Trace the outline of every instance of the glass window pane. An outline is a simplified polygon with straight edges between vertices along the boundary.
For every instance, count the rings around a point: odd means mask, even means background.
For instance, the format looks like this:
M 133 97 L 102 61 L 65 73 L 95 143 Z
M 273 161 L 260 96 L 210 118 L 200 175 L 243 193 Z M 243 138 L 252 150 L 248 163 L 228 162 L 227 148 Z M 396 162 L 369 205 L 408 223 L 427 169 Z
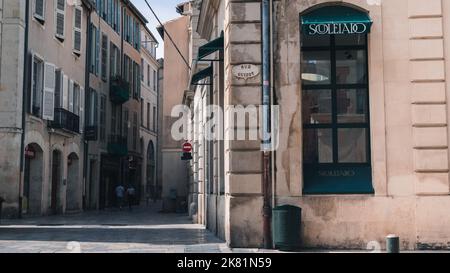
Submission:
M 302 35 L 301 46 L 304 47 L 330 47 L 330 35 L 317 35 L 313 36 L 307 35 Z
M 302 98 L 303 120 L 303 124 L 328 124 L 332 122 L 332 105 L 331 90 L 304 90 L 303 93 Z
M 367 97 L 367 93 L 366 89 L 351 89 L 347 90 L 337 90 L 337 105 L 338 119 L 338 123 L 364 123 L 368 122 L 367 114 L 368 112 Z
M 331 66 L 330 55 L 330 51 L 304 51 L 302 54 L 302 76 L 303 84 L 313 85 L 322 84 L 330 84 Z
M 336 50 L 336 80 L 338 84 L 362 84 L 367 83 L 367 73 L 366 54 L 366 50 Z
M 335 35 L 335 42 L 336 46 L 362 46 L 366 44 L 366 39 L 367 35 L 365 34 L 352 34 L 350 35 Z
M 365 128 L 351 128 L 349 129 L 338 129 L 338 155 L 339 163 L 367 163 L 368 161 L 367 154 L 368 156 L 367 145 L 367 133 Z
M 303 139 L 303 145 L 304 153 L 303 151 L 304 159 L 304 163 L 333 163 L 332 134 L 332 129 L 305 129 Z

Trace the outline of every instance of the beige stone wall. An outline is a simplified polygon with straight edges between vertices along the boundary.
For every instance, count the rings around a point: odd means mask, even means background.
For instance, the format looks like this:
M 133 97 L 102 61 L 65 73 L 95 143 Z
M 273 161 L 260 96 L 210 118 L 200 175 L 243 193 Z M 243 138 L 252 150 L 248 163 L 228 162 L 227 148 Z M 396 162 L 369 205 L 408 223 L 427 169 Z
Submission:
M 148 150 L 151 142 L 153 144 L 155 160 L 155 164 L 157 160 L 157 154 L 158 140 L 157 136 L 158 132 L 158 124 L 153 124 L 153 120 L 157 121 L 158 116 L 153 117 L 153 107 L 158 108 L 158 90 L 154 88 L 153 70 L 158 74 L 159 65 L 155 57 L 151 55 L 149 51 L 142 45 L 141 50 L 141 57 L 144 61 L 143 74 L 144 76 L 141 82 L 141 103 L 143 107 L 143 115 L 141 118 L 140 132 L 141 150 L 143 156 L 142 169 L 142 180 L 141 184 L 142 186 L 141 197 L 144 201 L 147 193 L 149 193 L 147 186 L 147 181 L 150 180 L 156 185 L 157 181 L 156 169 L 157 165 L 154 166 L 154 176 L 151 178 L 147 177 Z M 147 34 L 147 37 L 151 37 L 147 30 L 142 27 L 142 37 Z M 147 116 L 147 111 L 150 111 L 150 117 Z M 148 74 L 148 65 L 150 65 L 150 71 Z M 151 109 L 147 109 L 149 103 Z M 157 88 L 158 84 L 159 83 L 155 83 Z M 157 111 L 155 114 L 158 115 Z
M 22 78 L 24 66 L 23 65 L 23 59 L 25 11 L 25 1 L 2 1 L 0 3 L 0 45 L 1 49 L 0 54 L 0 127 L 0 196 L 6 200 L 3 204 L 3 217 L 17 216 L 18 212 L 19 183 L 20 179 L 20 154 L 21 130 L 22 122 L 20 113 L 22 113 L 22 93 L 23 85 Z
M 101 40 L 104 33 L 108 38 L 107 75 L 107 81 L 103 81 L 101 77 L 101 72 L 97 75 L 90 73 L 90 87 L 98 93 L 99 103 L 101 94 L 106 97 L 106 139 L 111 132 L 112 125 L 111 123 L 112 103 L 109 96 L 110 92 L 110 75 L 109 71 L 110 67 L 110 44 L 112 43 L 122 52 L 122 66 L 121 70 L 123 73 L 124 59 L 124 55 L 127 55 L 131 60 L 139 65 L 141 64 L 141 52 L 137 50 L 125 40 L 122 41 L 121 31 L 118 33 L 94 11 L 91 16 L 91 23 L 100 31 L 100 49 L 99 64 L 101 67 Z M 94 162 L 92 170 L 88 163 L 88 174 L 91 174 L 92 180 L 88 178 L 86 191 L 88 198 L 88 205 L 90 209 L 96 209 L 100 206 L 99 202 L 100 192 L 101 155 L 108 154 L 107 148 L 108 138 L 105 142 L 97 141 L 89 141 L 89 160 Z M 122 128 L 124 114 L 125 108 L 129 113 L 128 148 L 131 155 L 141 155 L 141 146 L 138 138 L 137 146 L 134 150 L 132 134 L 133 116 L 136 112 L 138 116 L 138 135 L 140 131 L 139 128 L 141 121 L 141 103 L 139 99 L 135 99 L 132 94 L 129 100 L 120 107 L 118 105 L 116 110 L 120 112 L 118 109 L 122 109 L 122 118 L 117 113 L 117 125 L 121 124 L 118 129 L 116 126 L 116 134 L 120 134 L 119 128 Z M 140 20 L 129 8 L 125 8 L 124 2 L 120 1 L 122 20 L 125 9 L 129 16 L 134 16 L 135 20 Z
M 277 190 L 279 204 L 288 203 L 300 205 L 304 212 L 304 237 L 306 246 L 364 248 L 370 240 L 377 241 L 383 244 L 385 235 L 396 232 L 402 239 L 402 246 L 407 249 L 417 248 L 419 243 L 427 246 L 446 243 L 448 236 L 443 215 L 440 211 L 446 202 L 449 191 L 448 174 L 448 161 L 447 110 L 445 92 L 446 85 L 443 44 L 443 10 L 441 1 L 425 1 L 406 0 L 402 1 L 382 1 L 381 6 L 371 6 L 365 1 L 344 1 L 358 6 L 368 11 L 374 22 L 369 40 L 370 99 L 372 155 L 375 196 L 301 197 L 301 147 L 301 137 L 300 106 L 299 57 L 299 35 L 298 14 L 313 5 L 306 3 L 280 3 L 278 13 L 280 19 L 277 28 L 279 47 L 276 63 L 281 74 L 276 84 L 281 107 L 282 119 L 281 147 L 277 153 L 280 159 L 277 163 Z M 440 236 L 433 236 L 431 231 L 438 232 Z M 431 206 L 437 209 L 433 214 Z M 329 1 L 316 1 L 323 4 Z
M 46 126 L 48 122 L 27 114 L 27 122 L 25 146 L 32 144 L 38 144 L 43 151 L 44 155 L 41 207 L 41 214 L 51 214 L 52 174 L 53 151 L 61 151 L 61 174 L 57 187 L 57 200 L 56 209 L 58 213 L 65 213 L 68 209 L 67 200 L 75 200 L 74 210 L 82 210 L 83 184 L 83 165 L 84 149 L 81 134 L 72 134 L 58 130 L 53 130 Z M 86 49 L 87 10 L 83 7 L 82 18 L 82 41 L 81 56 L 73 54 L 73 27 L 74 7 L 66 4 L 65 13 L 65 38 L 62 42 L 55 37 L 55 1 L 46 1 L 45 16 L 45 23 L 40 23 L 33 15 L 33 4 L 30 9 L 29 42 L 29 52 L 38 56 L 45 62 L 53 63 L 57 68 L 62 69 L 65 75 L 84 89 L 85 85 Z M 74 174 L 75 169 L 70 168 L 68 157 L 72 154 L 76 154 L 78 166 Z M 80 121 L 85 117 L 80 114 Z M 84 96 L 84 92 L 80 92 L 80 96 Z
M 361 0 L 341 1 L 309 1 L 288 0 L 275 2 L 274 51 L 275 90 L 281 110 L 280 146 L 276 153 L 276 203 L 297 205 L 303 208 L 303 220 L 302 231 L 305 247 L 350 248 L 365 249 L 369 241 L 377 241 L 384 247 L 384 237 L 392 232 L 400 235 L 403 249 L 448 247 L 449 230 L 448 225 L 450 218 L 445 212 L 448 208 L 450 185 L 448 179 L 448 121 L 447 95 L 449 91 L 446 76 L 449 63 L 446 58 L 450 52 L 446 42 L 450 36 L 448 24 L 450 7 L 446 1 L 394 0 L 384 0 L 378 5 Z M 300 31 L 299 14 L 316 5 L 338 2 L 353 5 L 368 11 L 374 22 L 369 39 L 369 61 L 372 167 L 374 195 L 303 196 L 302 162 L 301 85 L 300 72 Z M 262 246 L 262 234 L 261 155 L 258 142 L 242 142 L 227 141 L 225 145 L 226 157 L 226 241 L 233 246 Z M 235 79 L 231 74 L 232 65 L 250 63 L 260 66 L 261 61 L 260 38 L 260 1 L 226 1 L 225 20 L 225 68 L 227 72 L 225 98 L 225 105 L 247 104 L 261 104 L 261 78 L 257 77 L 246 81 Z M 233 131 L 226 123 L 225 132 Z
M 0 195 L 6 197 L 5 212 L 6 216 L 18 216 L 18 200 L 20 195 L 21 183 L 19 166 L 21 151 L 20 129 L 22 125 L 22 100 L 24 69 L 24 58 L 29 56 L 24 56 L 25 20 L 25 1 L 1 1 L 2 23 L 7 23 L 2 26 L 1 59 L 1 83 L 2 89 L 0 93 L 2 105 L 0 106 L 1 142 L 0 160 L 2 168 L 0 172 L 1 190 Z M 40 160 L 42 165 L 39 190 L 34 198 L 39 199 L 39 207 L 32 208 L 34 214 L 46 214 L 50 212 L 52 150 L 58 150 L 62 154 L 60 183 L 57 194 L 58 201 L 57 208 L 58 212 L 65 212 L 69 201 L 71 210 L 79 210 L 82 206 L 82 163 L 83 153 L 80 135 L 66 133 L 48 129 L 46 120 L 26 115 L 25 147 L 29 144 L 37 145 L 44 152 Z M 33 6 L 30 2 L 29 25 L 29 52 L 37 55 L 44 61 L 54 64 L 57 68 L 61 68 L 70 79 L 84 87 L 85 55 L 78 57 L 72 53 L 73 39 L 72 41 L 73 7 L 66 6 L 65 39 L 62 43 L 55 38 L 54 15 L 54 1 L 47 1 L 44 24 L 37 22 L 33 15 Z M 86 11 L 83 7 L 82 41 L 86 41 Z M 67 157 L 72 154 L 77 156 L 78 160 L 69 166 Z M 84 44 L 81 51 L 85 53 Z M 24 205 L 29 200 L 24 199 Z
M 262 211 L 261 164 L 262 156 L 258 141 L 241 141 L 225 140 L 225 190 L 226 194 L 225 215 L 225 236 L 228 243 L 234 247 L 260 247 L 262 243 Z M 238 79 L 232 76 L 232 69 L 234 65 L 249 63 L 261 67 L 261 42 L 260 3 L 253 1 L 225 1 L 225 90 L 224 95 L 225 113 L 225 136 L 235 132 L 235 128 L 230 126 L 229 106 L 238 105 L 259 105 L 261 101 L 261 78 L 260 73 L 257 77 L 246 80 Z
M 178 119 L 171 117 L 171 113 L 174 106 L 181 105 L 184 92 L 189 84 L 189 69 L 169 39 L 165 36 L 164 51 L 164 68 L 163 83 L 164 89 L 162 101 L 162 114 L 160 118 L 162 119 L 161 143 L 162 163 L 162 175 L 161 175 L 163 191 L 162 196 L 165 201 L 164 207 L 169 210 L 173 210 L 174 204 L 170 200 L 170 191 L 175 189 L 180 200 L 185 199 L 187 202 L 188 184 L 187 182 L 188 176 L 186 163 L 181 161 L 181 151 L 183 141 L 177 141 L 172 138 L 171 131 L 173 123 Z M 163 24 L 168 32 L 169 32 L 185 59 L 189 59 L 189 45 L 190 41 L 189 26 L 190 24 L 188 16 L 183 16 Z

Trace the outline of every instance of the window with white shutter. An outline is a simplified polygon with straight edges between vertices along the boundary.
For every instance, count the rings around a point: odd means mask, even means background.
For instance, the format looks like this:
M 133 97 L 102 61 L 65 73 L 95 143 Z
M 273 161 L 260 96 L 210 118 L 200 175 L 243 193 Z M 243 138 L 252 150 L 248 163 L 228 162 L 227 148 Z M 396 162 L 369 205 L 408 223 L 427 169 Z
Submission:
M 64 0 L 55 0 L 55 35 L 58 39 L 63 40 L 65 39 L 65 9 L 66 1 Z
M 100 31 L 101 30 L 97 29 L 96 30 L 95 36 L 96 34 L 95 41 L 95 75 L 99 75 L 100 65 Z
M 49 63 L 45 63 L 44 68 L 44 81 L 43 104 L 42 117 L 44 120 L 48 120 L 53 121 L 54 119 L 55 95 L 55 67 L 54 65 Z
M 31 85 L 32 83 L 31 90 L 31 106 L 30 113 L 36 116 L 40 117 L 42 112 L 42 105 L 44 78 L 44 62 L 33 53 L 32 58 L 33 61 L 31 69 Z
M 44 0 L 34 0 L 34 11 L 33 15 L 39 22 L 44 23 L 45 19 L 45 5 L 46 1 Z
M 80 87 L 78 84 L 74 83 L 73 94 L 73 113 L 78 116 L 79 116 L 80 112 L 79 114 L 80 108 L 79 110 L 80 104 Z
M 74 84 L 73 80 L 69 80 L 69 88 L 68 105 L 68 110 L 73 113 L 74 109 Z
M 122 21 L 122 14 L 121 9 L 122 9 L 120 1 L 117 1 L 117 6 L 116 23 L 116 29 L 118 33 L 120 33 L 122 29 L 121 23 Z
M 57 69 L 55 73 L 55 108 L 62 108 L 63 102 L 63 73 L 61 69 Z
M 150 87 L 151 85 L 151 75 L 150 77 L 151 73 L 151 70 L 150 65 L 147 65 L 147 86 Z
M 80 55 L 81 55 L 82 39 L 82 9 L 81 9 L 77 7 L 74 10 L 73 39 L 73 50 L 75 54 Z
M 68 110 L 69 108 L 69 104 L 68 100 L 69 94 L 69 87 L 70 83 L 69 79 L 67 75 L 63 75 L 63 85 L 62 89 L 63 93 L 63 101 L 62 108 L 65 108 L 63 109 Z
M 84 132 L 85 116 L 85 91 L 83 87 L 80 87 L 80 111 L 79 115 L 80 121 L 80 133 L 82 133 Z

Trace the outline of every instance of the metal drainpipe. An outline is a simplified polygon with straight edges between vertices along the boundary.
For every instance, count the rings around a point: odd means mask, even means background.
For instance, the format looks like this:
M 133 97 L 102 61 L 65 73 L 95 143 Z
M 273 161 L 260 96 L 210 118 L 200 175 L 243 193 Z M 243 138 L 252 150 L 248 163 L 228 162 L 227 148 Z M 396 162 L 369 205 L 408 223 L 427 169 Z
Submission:
M 271 65 L 271 70 L 270 75 L 272 84 L 270 90 L 271 90 L 270 95 L 271 99 L 275 100 L 274 87 L 274 56 L 273 51 L 274 53 L 273 24 L 273 0 L 270 0 L 270 52 L 272 53 L 270 57 Z M 276 197 L 276 185 L 275 166 L 276 158 L 275 145 L 272 138 L 272 151 L 271 155 L 272 165 L 271 163 L 272 178 L 271 182 L 272 182 L 271 188 L 272 192 L 272 208 L 275 208 L 277 206 Z M 275 128 L 274 124 L 275 120 L 273 111 L 271 111 L 271 129 Z M 276 102 L 271 103 L 274 105 Z M 275 247 L 273 244 L 273 248 Z M 274 136 L 274 134 L 271 135 Z
M 126 15 L 126 7 L 124 6 L 122 7 L 121 20 L 121 52 L 120 56 L 121 60 L 121 70 L 120 72 L 122 81 L 124 78 L 124 73 L 127 73 L 124 71 L 125 65 L 125 60 L 124 55 L 125 57 L 124 48 L 124 41 L 125 37 L 124 32 L 125 24 L 124 20 Z M 125 175 L 124 158 L 120 156 L 119 160 L 120 170 L 120 183 L 118 183 L 124 186 L 127 186 L 123 184 L 125 180 Z M 119 108 L 120 112 L 119 123 L 120 121 L 120 131 L 118 135 L 121 139 L 123 135 L 124 128 L 122 128 L 123 124 L 123 104 L 120 104 Z M 127 137 L 126 144 L 127 146 L 128 144 L 128 139 Z M 123 1 L 126 3 L 127 5 L 127 1 Z
M 90 88 L 90 70 L 91 48 L 91 44 L 92 39 L 91 34 L 92 34 L 91 29 L 91 15 L 92 11 L 89 9 L 87 17 L 87 22 L 86 39 L 87 37 L 86 48 L 85 75 L 85 84 L 84 115 L 85 113 L 84 122 L 84 126 L 86 127 L 89 121 L 89 117 L 87 109 L 86 104 L 89 100 Z M 83 136 L 84 148 L 84 160 L 83 181 L 84 185 L 83 194 L 83 210 L 86 210 L 87 204 L 86 196 L 87 188 L 87 175 L 89 155 L 89 141 L 86 141 Z M 85 134 L 85 128 L 82 128 L 82 129 Z
M 263 172 L 262 177 L 263 185 L 263 226 L 264 248 L 268 249 L 272 249 L 271 222 L 271 175 L 271 140 L 270 136 L 271 128 L 271 61 L 270 20 L 270 0 L 262 0 L 262 79 L 263 83 L 262 88 L 262 100 L 263 114 L 262 119 L 263 139 L 262 143 L 263 151 Z
M 18 206 L 19 208 L 18 217 L 22 219 L 22 206 L 23 196 L 22 192 L 24 175 L 25 156 L 24 152 L 25 148 L 25 142 L 26 120 L 26 108 L 27 104 L 25 99 L 27 94 L 28 65 L 27 58 L 28 60 L 29 40 L 29 19 L 30 1 L 26 1 L 25 22 L 24 52 L 24 63 L 23 61 L 24 67 L 23 83 L 22 112 L 22 132 L 21 139 L 20 160 L 20 166 L 19 189 L 19 194 L 18 199 L 19 201 Z

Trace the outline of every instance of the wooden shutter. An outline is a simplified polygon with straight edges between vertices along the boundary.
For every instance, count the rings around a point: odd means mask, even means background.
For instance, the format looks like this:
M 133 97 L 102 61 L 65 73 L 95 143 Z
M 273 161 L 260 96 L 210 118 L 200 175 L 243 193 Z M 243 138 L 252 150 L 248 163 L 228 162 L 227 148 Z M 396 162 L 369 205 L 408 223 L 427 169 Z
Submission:
M 44 82 L 43 103 L 42 119 L 47 120 L 53 121 L 54 119 L 55 94 L 55 67 L 54 65 L 49 63 L 45 63 L 44 68 Z
M 85 91 L 83 87 L 80 87 L 80 112 L 79 116 L 80 120 L 80 133 L 82 133 L 84 132 L 85 114 L 85 110 L 84 112 L 85 106 Z
M 102 40 L 101 57 L 101 75 L 103 80 L 106 81 L 107 79 L 107 67 L 108 49 L 108 39 L 107 35 L 103 34 L 102 36 Z
M 69 108 L 68 101 L 69 91 L 69 87 L 70 83 L 67 75 L 63 75 L 63 85 L 62 89 L 63 93 L 63 101 L 62 108 L 66 109 L 67 111 Z
M 98 126 L 98 109 L 99 111 L 98 106 L 98 96 L 97 92 L 94 92 L 94 122 L 95 126 Z
M 34 95 L 35 95 L 33 91 L 34 79 L 34 75 L 35 71 L 34 70 L 34 65 L 35 55 L 36 54 L 32 53 L 30 55 L 31 60 L 30 61 L 30 82 L 28 86 L 30 87 L 29 105 L 28 106 L 29 113 L 33 113 L 33 109 Z
M 117 21 L 116 23 L 117 25 L 117 31 L 120 33 L 122 30 L 121 21 L 122 23 L 122 18 L 121 5 L 119 0 L 117 3 L 118 8 L 117 6 L 117 19 L 116 17 Z
M 74 93 L 73 106 L 73 113 L 78 116 L 79 116 L 80 104 L 80 87 L 79 85 L 74 83 L 74 87 L 73 89 Z
M 73 41 L 73 49 L 76 54 L 81 54 L 82 36 L 82 10 L 79 8 L 75 8 L 74 11 L 74 16 Z
M 34 17 L 42 21 L 46 20 L 45 19 L 45 0 L 35 0 L 34 3 L 35 4 L 34 9 Z
M 122 58 L 121 51 L 117 46 L 116 48 L 116 73 L 117 75 L 121 75 L 122 68 L 122 64 L 121 62 Z
M 56 32 L 55 36 L 60 39 L 64 39 L 65 37 L 65 0 L 56 0 L 55 13 L 55 24 Z
M 68 110 L 73 113 L 74 111 L 74 83 L 71 79 L 69 82 L 69 97 L 68 102 L 69 100 L 68 108 L 69 108 Z
M 55 73 L 56 73 L 55 78 L 55 108 L 62 108 L 62 94 L 63 78 L 63 74 L 62 70 L 58 69 Z
M 96 28 L 95 31 L 96 31 L 95 34 L 95 74 L 97 75 L 99 74 L 100 58 L 100 30 Z

